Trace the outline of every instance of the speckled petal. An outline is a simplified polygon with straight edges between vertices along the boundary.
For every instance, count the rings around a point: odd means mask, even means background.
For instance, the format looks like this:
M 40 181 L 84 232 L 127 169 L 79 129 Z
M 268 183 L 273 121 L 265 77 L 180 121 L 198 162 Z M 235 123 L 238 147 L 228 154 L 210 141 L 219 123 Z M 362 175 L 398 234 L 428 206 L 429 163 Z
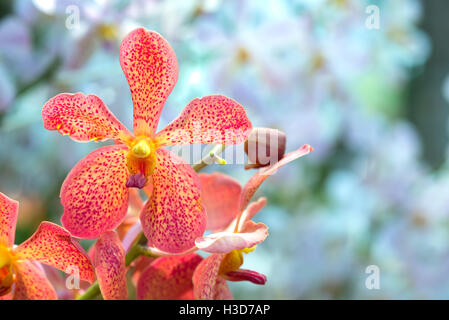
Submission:
M 12 247 L 14 243 L 15 232 L 18 212 L 18 202 L 9 198 L 1 192 L 0 194 L 0 243 L 7 247 Z
M 127 170 L 125 157 L 126 147 L 122 145 L 114 145 L 100 148 L 91 153 L 77 164 L 71 171 L 63 183 L 61 190 L 61 202 L 64 207 L 64 213 L 61 220 L 64 227 L 74 236 L 82 238 L 97 238 L 105 231 L 114 229 L 118 226 L 125 216 L 128 208 L 128 190 L 125 185 L 129 175 Z
M 302 147 L 295 151 L 289 153 L 284 156 L 280 161 L 269 167 L 261 169 L 254 175 L 250 179 L 246 184 L 243 189 L 240 204 L 240 209 L 243 211 L 246 207 L 255 193 L 259 187 L 265 180 L 267 178 L 274 173 L 281 167 L 288 163 L 313 151 L 313 148 L 309 145 L 303 145 Z
M 91 283 L 95 280 L 95 275 L 92 264 L 84 250 L 77 242 L 73 240 L 69 233 L 61 227 L 49 222 L 42 222 L 36 232 L 27 240 L 15 249 L 14 252 L 19 259 L 24 260 L 29 260 L 38 261 L 52 266 L 65 272 L 75 267 L 78 268 L 80 279 L 88 281 Z
M 214 300 L 217 295 L 217 284 L 219 268 L 224 256 L 223 254 L 211 254 L 200 263 L 196 269 L 192 278 L 194 286 L 194 296 L 196 300 Z
M 150 244 L 156 248 L 171 253 L 177 253 L 185 251 L 194 246 L 194 240 L 203 234 L 206 224 L 206 215 L 200 201 L 201 188 L 198 177 L 191 167 L 180 158 L 173 153 L 160 147 L 157 151 L 157 162 L 153 175 L 153 193 L 151 198 L 147 202 L 141 214 L 142 228 Z
M 200 98 L 195 98 L 188 104 L 177 118 L 156 135 L 156 141 L 159 146 L 185 145 L 188 144 L 239 144 L 245 141 L 251 130 L 252 126 L 242 106 L 235 101 L 222 95 L 213 95 Z
M 259 243 L 265 240 L 268 235 L 268 227 L 262 223 L 256 223 L 252 221 L 246 221 L 240 233 L 226 232 L 220 232 L 212 234 L 196 239 L 195 243 L 198 248 L 204 251 L 212 253 L 227 253 L 235 249 L 240 250 L 238 249 L 250 248 Z
M 242 189 L 240 183 L 236 180 L 224 174 L 216 172 L 211 174 L 199 174 L 202 192 L 202 202 L 207 214 L 207 224 L 206 229 L 211 230 L 216 230 L 224 228 L 236 217 L 239 212 L 239 201 Z
M 212 95 L 201 98 L 195 98 L 190 102 L 176 119 L 156 135 L 157 143 L 162 146 L 173 145 L 198 144 L 239 144 L 245 141 L 249 134 L 252 127 L 243 107 L 235 101 L 222 95 Z
M 142 273 L 147 269 L 149 265 L 153 263 L 157 258 L 142 256 L 140 256 L 140 257 L 133 261 L 132 264 L 132 280 L 135 286 L 137 287 L 138 282 Z
M 177 81 L 178 75 L 178 66 L 175 53 L 169 44 L 162 36 L 155 32 L 146 30 L 142 28 L 138 28 L 127 35 L 121 44 L 119 56 L 122 69 L 128 81 L 131 91 L 132 98 L 134 106 L 134 132 L 136 136 L 141 135 L 146 135 L 151 136 L 156 130 L 162 108 Z
M 182 256 L 166 257 L 159 258 L 152 263 L 142 274 L 139 279 L 137 287 L 137 299 L 142 300 L 170 300 L 179 299 L 188 291 L 193 289 L 192 277 L 195 269 L 202 260 L 202 257 L 195 253 Z
M 128 130 L 111 112 L 99 97 L 92 95 L 86 95 L 82 93 L 71 94 L 67 93 L 63 93 L 51 98 L 44 106 L 42 110 L 42 114 L 44 126 L 47 130 L 55 130 L 64 135 L 69 135 L 73 140 L 83 142 L 92 140 L 99 141 L 109 139 L 115 139 L 125 142 L 131 135 Z
M 15 263 L 16 279 L 14 293 L 14 300 L 57 300 L 57 294 L 53 287 L 45 275 L 42 269 L 40 268 L 34 263 L 30 261 L 21 261 Z
M 100 288 L 103 296 L 105 300 L 124 300 L 128 299 L 128 294 L 126 280 L 125 253 L 118 236 L 114 231 L 109 231 L 102 234 L 95 246 L 95 268 Z
M 214 300 L 233 300 L 233 296 L 228 286 L 227 281 L 223 278 L 221 277 L 217 277 L 217 279 L 215 287 L 215 295 Z

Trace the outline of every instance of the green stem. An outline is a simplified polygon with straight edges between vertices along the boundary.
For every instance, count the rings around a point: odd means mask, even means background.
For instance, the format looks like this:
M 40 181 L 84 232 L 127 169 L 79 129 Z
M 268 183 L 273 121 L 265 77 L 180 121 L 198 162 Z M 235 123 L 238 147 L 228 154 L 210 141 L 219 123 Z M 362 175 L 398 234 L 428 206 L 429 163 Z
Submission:
M 101 293 L 98 281 L 95 281 L 84 293 L 76 298 L 76 300 L 92 300 L 96 298 L 97 296 L 101 294 Z

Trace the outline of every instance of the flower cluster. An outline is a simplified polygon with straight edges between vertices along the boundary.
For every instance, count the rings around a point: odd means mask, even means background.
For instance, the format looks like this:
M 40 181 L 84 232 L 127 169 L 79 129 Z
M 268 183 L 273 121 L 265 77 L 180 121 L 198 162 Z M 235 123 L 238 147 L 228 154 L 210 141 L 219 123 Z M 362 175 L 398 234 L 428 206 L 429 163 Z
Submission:
M 439 80 L 429 81 L 420 77 L 442 67 L 444 59 L 433 59 L 434 68 L 424 64 L 431 48 L 438 51 L 438 42 L 423 31 L 432 2 L 417 0 L 380 1 L 360 0 L 282 0 L 266 2 L 245 0 L 137 1 L 63 0 L 53 1 L 20 0 L 11 2 L 0 21 L 0 176 L 2 191 L 21 200 L 20 222 L 16 239 L 23 240 L 43 220 L 58 221 L 60 212 L 59 198 L 60 183 L 77 161 L 99 146 L 94 143 L 69 143 L 55 134 L 42 130 L 41 105 L 59 92 L 95 93 L 129 129 L 132 125 L 132 108 L 126 108 L 130 100 L 129 89 L 117 58 L 121 39 L 138 25 L 158 31 L 174 46 L 181 65 L 178 84 L 168 100 L 160 119 L 160 129 L 173 119 L 192 98 L 219 92 L 241 103 L 254 124 L 281 129 L 287 133 L 289 150 L 305 141 L 317 148 L 311 156 L 279 172 L 262 190 L 270 201 L 256 217 L 270 226 L 270 236 L 255 254 L 245 255 L 245 267 L 263 272 L 270 280 L 262 291 L 238 282 L 230 285 L 235 298 L 271 299 L 276 298 L 447 298 L 448 238 L 447 222 L 449 173 L 447 162 L 438 169 L 429 167 L 426 162 L 436 154 L 441 162 L 444 156 L 445 105 L 438 86 Z M 128 212 L 116 230 L 128 253 L 132 236 L 123 237 L 135 226 L 152 184 L 150 180 L 140 193 L 144 201 L 137 197 L 137 188 L 128 188 Z M 382 273 L 382 290 L 365 290 L 365 267 L 378 264 Z M 425 112 L 416 94 L 441 98 L 440 111 Z M 371 15 L 365 11 L 372 4 L 380 9 L 380 29 L 368 29 L 364 22 Z M 219 169 L 243 183 L 251 177 L 251 170 L 236 172 L 230 164 Z M 80 9 L 79 27 L 73 27 L 69 6 Z M 139 186 L 152 178 L 135 175 L 126 184 Z M 138 270 L 153 258 L 145 257 L 131 264 Z M 425 85 L 407 88 L 411 79 L 418 77 Z M 222 157 L 230 163 L 227 153 L 235 148 L 229 146 Z M 57 291 L 59 282 L 51 280 Z M 206 225 L 206 233 L 215 229 Z M 137 279 L 139 272 L 134 270 L 133 278 Z
M 164 147 L 191 144 L 237 145 L 246 142 L 253 128 L 242 106 L 234 100 L 221 95 L 212 95 L 190 101 L 177 118 L 160 131 L 156 131 L 162 109 L 178 79 L 178 65 L 174 51 L 163 37 L 155 32 L 139 28 L 126 35 L 120 47 L 120 64 L 130 87 L 134 110 L 133 132 L 129 131 L 109 110 L 99 97 L 89 94 L 59 94 L 45 103 L 42 112 L 44 128 L 58 132 L 80 142 L 113 140 L 114 144 L 99 148 L 77 163 L 63 182 L 60 195 L 64 211 L 61 220 L 63 228 L 45 221 L 31 238 L 14 249 L 13 244 L 18 204 L 2 194 L 0 205 L 0 240 L 1 296 L 17 299 L 57 299 L 56 292 L 37 263 L 48 264 L 65 271 L 76 266 L 81 280 L 97 281 L 86 293 L 92 292 L 97 285 L 104 299 L 128 299 L 127 278 L 128 271 L 136 282 L 138 299 L 171 299 L 184 298 L 207 299 L 231 299 L 232 295 L 225 281 L 247 281 L 263 285 L 267 278 L 258 272 L 242 269 L 243 255 L 250 252 L 268 236 L 266 224 L 253 222 L 252 218 L 266 203 L 265 197 L 250 203 L 253 196 L 264 180 L 285 164 L 312 151 L 308 144 L 295 151 L 278 157 L 273 165 L 268 163 L 253 176 L 243 188 L 232 178 L 220 173 L 199 175 L 178 156 Z M 72 237 L 97 240 L 87 255 Z M 144 190 L 148 197 L 144 204 L 141 198 L 138 189 Z M 142 255 L 151 255 L 154 259 L 139 261 Z M 204 258 L 198 254 L 197 250 L 212 254 Z M 203 235 L 206 229 L 212 230 L 213 234 Z

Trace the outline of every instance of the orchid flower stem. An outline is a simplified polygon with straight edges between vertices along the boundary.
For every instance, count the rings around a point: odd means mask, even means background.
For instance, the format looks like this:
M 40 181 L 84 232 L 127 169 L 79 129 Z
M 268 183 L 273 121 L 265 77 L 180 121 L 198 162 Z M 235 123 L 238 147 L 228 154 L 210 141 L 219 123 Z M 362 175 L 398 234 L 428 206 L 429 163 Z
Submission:
M 156 258 L 158 257 L 158 255 L 154 253 L 147 247 L 141 245 L 137 245 L 139 246 L 136 246 L 136 250 L 139 254 L 141 256 Z
M 140 249 L 142 244 L 146 243 L 147 239 L 143 236 L 145 235 L 141 231 L 134 241 L 133 245 L 130 248 L 127 253 L 125 257 L 125 264 L 127 267 L 136 259 L 141 255 L 142 255 L 141 249 Z
M 98 281 L 95 281 L 84 293 L 76 298 L 76 300 L 92 300 L 96 298 L 97 296 L 101 294 L 101 293 Z
M 158 255 L 154 254 L 151 250 L 143 245 L 146 241 L 146 240 L 142 231 L 136 238 L 133 244 L 129 249 L 126 255 L 125 260 L 125 264 L 127 267 L 140 256 L 153 257 L 157 259 Z M 226 164 L 225 160 L 218 156 L 226 149 L 226 145 L 215 145 L 211 150 L 208 155 L 203 158 L 200 162 L 192 166 L 194 171 L 198 172 L 207 166 L 212 163 L 211 160 L 220 164 Z M 92 300 L 101 295 L 101 292 L 98 281 L 95 281 L 84 293 L 76 298 L 76 300 Z

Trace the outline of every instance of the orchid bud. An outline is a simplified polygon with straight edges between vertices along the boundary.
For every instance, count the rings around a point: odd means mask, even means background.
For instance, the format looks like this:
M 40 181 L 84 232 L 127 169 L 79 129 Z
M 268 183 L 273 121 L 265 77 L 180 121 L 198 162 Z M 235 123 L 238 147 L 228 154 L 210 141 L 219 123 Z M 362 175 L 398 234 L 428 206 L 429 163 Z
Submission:
M 245 152 L 248 156 L 248 163 L 245 165 L 245 169 L 259 168 L 269 166 L 279 161 L 284 156 L 286 147 L 286 137 L 285 133 L 279 130 L 270 128 L 254 128 L 245 142 L 244 148 Z

